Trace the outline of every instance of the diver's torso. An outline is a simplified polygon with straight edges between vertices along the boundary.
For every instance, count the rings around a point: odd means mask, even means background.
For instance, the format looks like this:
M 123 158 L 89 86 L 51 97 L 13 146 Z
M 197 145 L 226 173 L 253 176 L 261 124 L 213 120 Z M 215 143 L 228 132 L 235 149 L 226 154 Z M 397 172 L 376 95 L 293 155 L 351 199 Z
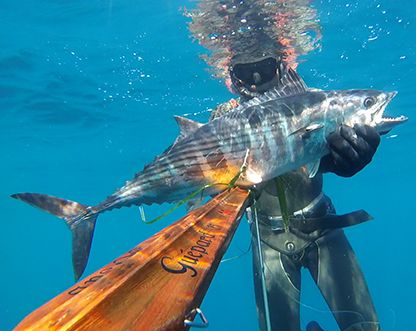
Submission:
M 272 179 L 264 184 L 261 188 L 254 207 L 258 220 L 261 241 L 275 250 L 287 255 L 294 256 L 302 255 L 305 249 L 309 246 L 317 239 L 326 232 L 323 230 L 317 230 L 309 234 L 302 234 L 301 231 L 294 232 L 285 230 L 281 216 L 282 212 L 280 206 L 276 179 Z M 316 218 L 322 217 L 330 213 L 335 213 L 335 210 L 329 198 L 323 194 L 322 190 L 323 180 L 322 174 L 318 174 L 311 179 L 303 167 L 299 169 L 288 173 L 280 177 L 284 187 L 287 210 L 291 218 L 309 218 L 309 222 Z M 249 219 L 253 217 L 253 208 L 249 208 L 248 213 Z M 252 231 L 256 228 L 252 226 Z
M 312 178 L 310 178 L 304 167 L 281 176 L 284 185 L 285 195 L 287 205 L 288 213 L 292 214 L 308 206 L 313 200 L 319 196 L 322 191 L 323 179 L 321 174 L 318 174 Z M 277 190 L 277 186 L 276 179 L 272 179 L 264 184 L 258 197 L 256 204 L 258 212 L 261 216 L 276 217 L 281 216 L 281 212 Z

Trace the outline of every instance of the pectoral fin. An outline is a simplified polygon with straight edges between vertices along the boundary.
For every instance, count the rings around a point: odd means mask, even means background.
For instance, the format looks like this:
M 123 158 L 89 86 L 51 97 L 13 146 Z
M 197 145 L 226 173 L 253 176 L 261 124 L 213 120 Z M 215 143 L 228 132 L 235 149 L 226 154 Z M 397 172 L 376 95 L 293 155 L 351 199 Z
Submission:
M 318 131 L 324 127 L 325 126 L 321 123 L 313 123 L 309 125 L 308 126 L 302 127 L 296 130 L 289 135 L 291 136 L 297 134 L 301 135 L 302 139 L 304 139 L 309 138 L 310 134 L 314 132 Z

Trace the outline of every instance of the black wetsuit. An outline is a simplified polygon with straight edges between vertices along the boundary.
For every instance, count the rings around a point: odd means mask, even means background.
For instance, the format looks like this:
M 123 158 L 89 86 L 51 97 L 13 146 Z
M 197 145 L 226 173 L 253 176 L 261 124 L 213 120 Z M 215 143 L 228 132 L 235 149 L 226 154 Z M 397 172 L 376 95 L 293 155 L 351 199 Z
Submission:
M 255 223 L 251 223 L 253 243 L 253 262 L 256 299 L 261 330 L 267 330 L 265 318 L 265 303 L 268 301 L 271 330 L 278 331 L 300 331 L 299 307 L 300 309 L 301 267 L 308 269 L 330 308 L 341 330 L 346 331 L 379 330 L 379 323 L 365 280 L 353 251 L 342 229 L 329 230 L 321 229 L 308 234 L 285 231 L 282 225 L 275 181 L 270 181 L 262 190 L 250 214 L 252 220 L 255 207 L 259 224 L 265 284 L 267 291 L 267 301 L 263 297 L 260 261 Z M 320 173 L 311 180 L 305 172 L 300 170 L 283 176 L 289 214 L 295 213 L 297 218 L 319 218 L 331 214 L 335 214 L 335 210 L 329 198 L 322 193 L 322 177 Z
M 251 221 L 253 248 L 253 264 L 257 309 L 261 331 L 269 331 L 265 318 L 265 302 L 268 302 L 269 320 L 272 331 L 300 331 L 299 307 L 300 303 L 301 267 L 307 267 L 330 308 L 341 330 L 346 331 L 371 331 L 380 330 L 378 319 L 365 280 L 354 253 L 342 229 L 318 228 L 312 232 L 294 228 L 289 231 L 284 229 L 275 179 L 265 183 L 259 188 L 256 201 L 248 211 L 248 216 Z M 302 168 L 280 177 L 283 184 L 288 213 L 295 219 L 302 219 L 309 223 L 314 222 L 318 224 L 317 220 L 336 213 L 331 201 L 323 192 L 323 176 L 320 171 L 311 179 L 306 169 Z M 264 301 L 261 267 L 255 222 L 256 214 L 260 236 L 260 244 L 264 270 L 264 277 L 267 299 Z M 213 111 L 211 119 L 233 110 L 229 103 L 225 103 Z M 335 217 L 329 222 L 339 222 Z
M 331 153 L 321 160 L 321 169 L 312 180 L 303 168 L 280 177 L 287 203 L 287 213 L 296 215 L 296 221 L 306 223 L 304 228 L 285 228 L 282 224 L 281 213 L 275 180 L 268 181 L 259 189 L 257 201 L 249 208 L 252 221 L 254 274 L 257 305 L 261 331 L 269 331 L 265 318 L 265 302 L 268 301 L 271 331 L 300 331 L 299 309 L 301 276 L 301 267 L 308 268 L 343 331 L 379 330 L 378 319 L 368 289 L 354 253 L 341 228 L 334 229 L 333 222 L 343 223 L 338 218 L 326 218 L 327 223 L 316 221 L 336 212 L 329 198 L 322 193 L 323 178 L 322 172 L 332 172 L 345 177 L 352 176 L 370 162 L 379 142 L 379 135 L 370 128 L 351 128 L 345 127 L 329 139 L 328 144 Z M 291 25 L 293 33 L 286 36 L 299 45 L 305 42 L 300 41 L 302 26 L 314 24 L 307 19 L 314 13 L 309 5 L 292 2 L 276 7 L 267 6 L 263 1 L 228 1 L 212 2 L 212 8 L 207 5 L 205 16 L 198 16 L 198 25 L 216 25 L 225 37 L 220 40 L 223 45 L 222 51 L 230 53 L 229 74 L 233 89 L 244 99 L 252 98 L 280 84 L 281 78 L 284 73 L 288 54 L 276 34 L 283 31 L 275 28 L 277 13 L 291 19 L 282 21 Z M 217 107 L 210 118 L 215 118 L 232 109 L 236 104 L 235 100 Z M 264 284 L 262 283 L 261 257 L 263 256 L 264 273 Z M 260 246 L 257 241 L 257 223 L 260 230 Z M 225 63 L 224 52 L 216 55 Z M 305 231 L 309 224 L 315 231 Z M 263 298 L 263 292 L 267 292 L 267 300 Z

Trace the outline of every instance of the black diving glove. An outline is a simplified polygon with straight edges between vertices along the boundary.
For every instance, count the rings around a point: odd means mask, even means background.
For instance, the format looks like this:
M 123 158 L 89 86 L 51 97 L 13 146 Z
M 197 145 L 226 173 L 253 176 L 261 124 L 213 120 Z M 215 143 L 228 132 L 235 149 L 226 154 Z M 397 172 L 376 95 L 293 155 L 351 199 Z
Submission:
M 352 128 L 343 124 L 338 130 L 332 133 L 327 137 L 327 141 L 330 153 L 321 159 L 320 172 L 332 172 L 343 177 L 350 177 L 354 175 L 364 168 L 372 159 L 377 149 L 380 142 L 380 136 L 374 128 L 366 125 L 356 125 Z

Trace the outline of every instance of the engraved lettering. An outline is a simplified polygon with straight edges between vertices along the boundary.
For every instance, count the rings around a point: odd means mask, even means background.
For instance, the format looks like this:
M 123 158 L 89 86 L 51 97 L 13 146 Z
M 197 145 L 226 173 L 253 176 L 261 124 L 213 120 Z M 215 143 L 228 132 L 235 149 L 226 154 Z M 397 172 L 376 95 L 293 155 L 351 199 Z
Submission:
M 161 264 L 164 270 L 171 273 L 178 274 L 182 274 L 187 272 L 187 270 L 191 270 L 193 272 L 191 275 L 191 277 L 195 277 L 197 275 L 197 271 L 191 266 L 187 265 L 186 264 L 181 262 L 177 262 L 177 265 L 179 265 L 183 268 L 177 269 L 175 269 L 168 265 L 166 263 L 167 260 L 172 260 L 172 258 L 168 256 L 164 256 L 161 260 Z
M 78 286 L 67 293 L 70 295 L 75 295 L 79 293 L 84 289 L 88 287 L 86 286 Z

